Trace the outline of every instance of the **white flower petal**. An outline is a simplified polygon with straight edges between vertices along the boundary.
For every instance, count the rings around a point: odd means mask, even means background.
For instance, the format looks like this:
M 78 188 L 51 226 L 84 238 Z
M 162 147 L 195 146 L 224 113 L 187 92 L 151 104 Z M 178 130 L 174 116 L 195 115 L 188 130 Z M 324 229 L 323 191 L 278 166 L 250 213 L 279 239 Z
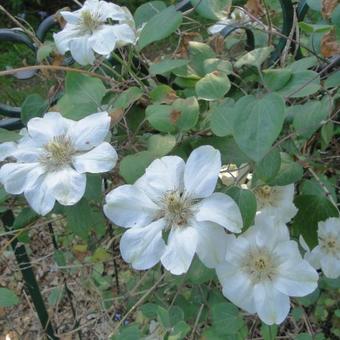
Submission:
M 162 231 L 166 224 L 165 219 L 160 219 L 144 227 L 132 228 L 127 230 L 123 235 L 120 242 L 120 249 L 122 257 L 126 262 L 131 263 L 133 268 L 139 270 L 146 270 L 158 263 L 165 248 L 165 243 L 162 237 Z
M 161 257 L 161 261 L 164 267 L 174 275 L 180 275 L 187 272 L 191 264 L 193 258 L 196 251 L 198 240 L 197 231 L 192 227 L 187 226 L 182 228 L 178 227 L 172 228 L 171 232 L 170 232 L 167 245 L 165 251 Z
M 274 288 L 271 282 L 266 281 L 256 284 L 254 287 L 254 298 L 256 310 L 259 316 L 262 321 L 269 325 L 282 323 L 289 313 L 290 307 L 289 297 L 287 295 L 283 294 Z
M 86 174 L 80 174 L 75 170 L 69 166 L 54 172 L 49 173 L 46 179 L 48 182 L 52 193 L 55 198 L 60 204 L 68 206 L 73 205 L 80 201 L 85 192 L 86 184 Z
M 234 200 L 226 194 L 220 193 L 213 193 L 211 196 L 204 199 L 197 205 L 197 212 L 194 217 L 199 221 L 210 221 L 218 224 L 231 231 L 236 233 L 241 232 L 242 227 L 243 223 L 241 214 L 238 206 Z
M 90 115 L 82 119 L 75 123 L 73 127 L 68 131 L 68 135 L 71 139 L 75 148 L 80 151 L 85 151 L 90 150 L 104 141 L 105 138 L 109 131 L 110 125 L 111 120 L 107 112 L 98 112 Z
M 194 150 L 190 155 L 185 166 L 184 179 L 184 183 L 186 191 L 192 198 L 202 198 L 207 197 L 212 194 L 215 188 L 221 166 L 221 159 L 220 152 L 211 146 L 205 145 Z
M 102 18 L 106 20 L 106 19 L 110 18 L 117 21 L 122 21 L 126 20 L 131 19 L 131 13 L 129 16 L 129 12 L 126 11 L 124 7 L 121 7 L 113 3 L 108 2 L 104 1 L 99 1 L 99 6 L 97 7 L 97 11 L 101 14 Z
M 223 289 L 223 295 L 236 305 L 250 313 L 254 313 L 255 309 L 253 293 L 253 286 L 247 275 L 240 271 L 238 267 L 233 265 L 229 262 L 225 262 L 217 265 L 216 270 L 218 278 L 222 285 Z
M 266 246 L 267 247 L 273 249 L 278 243 L 288 241 L 289 239 L 289 233 L 288 229 L 286 225 L 281 223 L 278 223 L 274 216 L 270 216 L 263 214 L 259 215 L 256 215 L 255 221 L 254 232 L 255 237 L 257 245 L 260 247 Z
M 55 42 L 58 52 L 63 55 L 64 54 L 68 51 L 70 50 L 70 42 L 74 39 L 78 37 L 79 37 L 79 33 L 78 26 L 67 23 L 62 31 L 53 34 L 53 38 Z
M 61 11 L 59 12 L 66 21 L 66 22 L 74 25 L 78 24 L 81 18 L 79 11 L 74 12 L 66 11 Z
M 244 232 L 242 235 L 236 238 L 234 235 L 228 235 L 228 242 L 226 246 L 226 254 L 225 258 L 228 262 L 234 264 L 236 267 L 236 265 L 240 265 L 240 262 L 243 257 L 249 250 L 252 244 L 248 238 L 249 237 L 245 237 L 244 238 L 245 234 Z
M 149 199 L 144 192 L 135 186 L 129 185 L 123 185 L 111 191 L 106 197 L 106 202 L 104 206 L 104 214 L 114 223 L 123 227 L 129 227 L 144 226 L 150 224 L 155 218 L 159 212 L 158 206 Z
M 21 194 L 26 188 L 33 187 L 35 183 L 38 178 L 43 172 L 43 170 L 38 163 L 7 163 L 1 167 L 0 172 L 0 181 L 4 186 L 6 192 L 13 194 Z
M 320 269 L 321 268 L 321 264 L 320 261 L 323 255 L 323 254 L 319 245 L 318 244 L 309 254 L 308 252 L 306 253 L 304 258 L 316 269 Z
M 114 26 L 114 33 L 116 38 L 117 46 L 117 47 L 121 47 L 126 45 L 129 44 L 135 44 L 137 38 L 135 30 L 129 25 L 127 24 L 120 24 Z
M 78 36 L 73 38 L 69 43 L 69 47 L 72 56 L 75 60 L 77 62 L 81 65 L 85 66 L 90 64 L 91 65 L 93 64 L 95 60 L 95 56 L 93 51 L 89 42 L 89 35 L 86 35 L 82 36 Z
M 116 48 L 117 38 L 116 34 L 115 33 L 115 26 L 117 25 L 102 25 L 102 26 L 93 32 L 93 33 L 89 39 L 89 44 L 94 51 L 100 55 L 109 56 L 112 51 Z
M 37 146 L 42 146 L 46 144 L 50 141 L 55 137 L 59 136 L 64 135 L 72 124 L 72 121 L 63 117 L 59 112 L 47 112 L 42 118 L 38 117 L 32 118 L 27 124 L 28 134 L 34 141 Z M 28 142 L 28 140 L 25 141 Z
M 13 142 L 6 142 L 0 144 L 0 161 L 2 161 L 6 159 L 7 157 L 12 156 L 12 155 L 15 151 L 17 147 L 17 144 Z
M 113 147 L 107 142 L 103 142 L 97 146 L 93 149 L 83 154 L 78 155 L 74 156 L 72 161 L 73 165 L 78 172 L 81 173 L 89 172 L 90 173 L 101 173 L 109 171 L 114 167 L 117 161 L 118 157 L 117 153 Z
M 197 222 L 193 225 L 197 232 L 198 238 L 197 250 L 196 251 L 201 261 L 209 268 L 214 268 L 219 263 L 223 262 L 225 257 L 226 252 L 227 236 L 223 229 L 219 226 L 213 223 L 207 222 Z
M 49 187 L 48 183 L 45 176 L 41 176 L 38 180 L 35 186 L 29 190 L 25 190 L 24 194 L 26 199 L 33 210 L 34 210 L 39 214 L 43 216 L 50 212 L 53 208 L 55 203 L 55 199 Z
M 340 218 L 336 218 L 332 217 L 324 221 L 320 221 L 318 224 L 318 236 L 324 237 L 323 238 L 328 236 L 329 235 L 333 235 L 337 238 L 340 237 Z
M 282 293 L 290 296 L 297 297 L 305 296 L 313 292 L 317 288 L 318 276 L 316 271 L 306 260 L 299 261 L 297 257 L 295 262 L 291 261 L 287 261 L 280 265 L 279 269 L 279 273 L 277 277 L 273 280 L 273 284 L 276 289 Z
M 334 256 L 326 255 L 324 255 L 320 260 L 321 268 L 326 277 L 333 279 L 339 278 L 340 274 L 340 260 Z
M 135 184 L 145 192 L 151 198 L 156 201 L 160 199 L 167 191 L 171 191 L 176 190 L 183 191 L 183 177 L 185 164 L 183 160 L 179 157 L 175 156 L 166 156 L 155 160 L 146 168 L 145 173 Z

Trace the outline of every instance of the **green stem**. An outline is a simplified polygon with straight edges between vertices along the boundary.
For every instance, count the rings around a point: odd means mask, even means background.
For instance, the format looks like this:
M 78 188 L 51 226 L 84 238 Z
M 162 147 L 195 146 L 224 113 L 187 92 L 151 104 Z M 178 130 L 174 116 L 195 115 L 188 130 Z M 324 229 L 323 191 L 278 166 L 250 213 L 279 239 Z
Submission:
M 135 81 L 139 84 L 141 88 L 143 88 L 145 92 L 148 92 L 148 88 L 146 86 L 138 77 L 131 67 L 132 66 L 123 59 L 124 58 L 119 57 L 116 53 L 112 53 L 112 57 L 117 61 L 124 67 L 125 67 L 128 72 Z

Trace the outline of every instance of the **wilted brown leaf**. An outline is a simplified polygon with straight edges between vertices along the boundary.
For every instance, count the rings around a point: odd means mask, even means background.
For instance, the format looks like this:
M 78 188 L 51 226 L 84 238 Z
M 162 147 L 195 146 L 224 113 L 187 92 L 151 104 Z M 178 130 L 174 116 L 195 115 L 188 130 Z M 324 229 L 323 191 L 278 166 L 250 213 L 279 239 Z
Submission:
M 210 45 L 217 54 L 222 54 L 224 50 L 224 37 L 220 35 L 214 35 L 211 39 L 209 43 Z
M 193 40 L 196 37 L 200 35 L 198 32 L 186 32 L 181 35 L 181 39 L 179 47 L 176 54 L 179 57 L 183 58 L 187 56 L 188 54 L 188 50 L 189 42 Z
M 338 0 L 322 0 L 322 16 L 327 19 L 330 18 L 333 11 L 336 7 L 338 3 Z
M 322 39 L 321 42 L 321 54 L 325 57 L 330 57 L 332 56 L 340 53 L 340 45 L 336 40 L 336 34 L 334 29 L 325 34 Z
M 245 3 L 245 8 L 252 14 L 257 17 L 261 17 L 264 13 L 263 6 L 262 8 L 261 0 L 248 0 L 246 4 Z
M 110 112 L 109 114 L 111 118 L 111 125 L 115 125 L 116 124 L 121 120 L 124 115 L 125 111 L 123 109 L 119 108 L 114 111 Z

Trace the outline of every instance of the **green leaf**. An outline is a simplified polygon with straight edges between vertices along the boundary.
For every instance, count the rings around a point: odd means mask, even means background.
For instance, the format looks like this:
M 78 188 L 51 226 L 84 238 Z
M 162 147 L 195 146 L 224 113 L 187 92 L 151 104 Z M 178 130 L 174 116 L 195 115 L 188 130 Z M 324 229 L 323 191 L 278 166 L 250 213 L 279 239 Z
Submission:
M 47 100 L 45 100 L 38 94 L 32 94 L 28 96 L 27 96 L 24 101 L 21 108 L 21 118 L 22 122 L 26 125 L 29 120 L 35 117 L 41 117 L 47 110 L 49 105 Z
M 184 321 L 180 321 L 176 324 L 175 324 L 170 333 L 168 337 L 168 340 L 180 340 L 184 339 L 187 334 L 188 334 L 190 330 L 190 326 Z
M 191 64 L 193 68 L 200 76 L 205 76 L 206 72 L 205 68 L 206 60 L 210 58 L 215 58 L 216 54 L 215 53 L 209 45 L 199 42 L 195 41 L 191 41 L 190 40 L 188 49 L 190 58 Z
M 256 207 L 257 207 L 255 195 L 249 190 L 245 189 L 242 189 L 238 187 L 231 187 L 225 192 L 231 197 L 232 197 L 237 204 L 241 212 L 244 227 L 247 228 L 253 224 L 254 219 L 256 212 Z
M 307 70 L 317 65 L 318 65 L 318 59 L 316 56 L 312 56 L 310 57 L 306 57 L 295 61 L 288 65 L 287 65 L 286 69 L 291 71 L 294 72 L 299 72 Z
M 234 137 L 237 143 L 244 152 L 252 159 L 258 162 L 262 159 L 271 148 L 273 143 L 279 135 L 283 126 L 285 105 L 283 99 L 278 95 L 274 93 L 265 95 L 262 99 L 256 99 L 252 96 L 245 96 L 235 104 Z
M 66 218 L 67 226 L 71 232 L 85 240 L 87 240 L 89 235 L 93 230 L 97 235 L 101 235 L 105 232 L 105 228 L 106 222 L 101 210 L 99 210 L 95 207 L 90 205 L 88 201 L 83 197 L 78 203 L 72 206 L 62 206 L 62 210 Z
M 298 134 L 308 139 L 315 131 L 321 127 L 323 121 L 327 119 L 329 114 L 330 108 L 331 106 L 326 104 L 325 99 L 321 101 L 309 101 L 301 105 L 296 105 L 294 111 L 295 117 L 294 115 L 293 125 L 296 130 Z
M 87 76 L 79 73 L 70 72 L 66 74 L 65 93 L 63 97 L 59 100 L 57 105 L 58 107 L 65 117 L 77 120 L 81 119 L 91 113 L 99 112 L 100 110 L 101 102 L 105 94 L 106 90 L 104 85 L 100 79 Z
M 231 5 L 232 1 L 230 0 L 191 0 L 191 4 L 200 15 L 205 18 L 214 20 L 218 19 L 222 19 L 225 15 L 225 10 L 227 10 Z
M 304 180 L 301 185 L 300 188 L 300 193 L 304 195 L 320 195 L 325 197 L 328 198 L 326 193 L 320 183 L 314 178 L 306 180 Z M 321 174 L 317 176 L 319 177 L 319 179 L 322 184 L 328 191 L 336 202 L 337 199 L 336 196 L 335 185 L 335 181 L 331 181 L 327 176 Z
M 339 87 L 340 85 L 340 72 L 334 72 L 333 74 L 329 75 L 327 79 L 326 79 L 324 83 L 324 87 L 327 89 L 335 87 Z M 340 9 L 340 6 L 339 7 Z
M 22 136 L 17 133 L 13 131 L 5 130 L 7 129 L 0 128 L 0 143 L 2 143 L 12 141 L 16 141 L 22 138 Z
M 157 318 L 160 323 L 164 329 L 170 329 L 171 326 L 170 317 L 168 310 L 160 306 L 157 306 L 157 312 L 156 310 L 157 316 Z
M 118 109 L 118 108 L 122 109 L 126 109 L 127 108 L 136 101 L 143 95 L 143 91 L 140 88 L 136 87 L 129 87 L 128 89 L 123 92 L 119 95 L 114 103 L 114 108 Z
M 166 4 L 162 1 L 150 1 L 138 7 L 134 14 L 134 18 L 137 29 L 138 28 L 142 27 L 143 24 L 147 22 L 154 16 L 163 10 L 166 9 Z
M 299 98 L 314 94 L 320 89 L 320 78 L 317 73 L 313 71 L 307 70 L 308 71 L 294 72 L 291 78 L 285 86 L 276 92 L 285 97 L 295 98 Z
M 125 182 L 129 184 L 133 184 L 137 179 L 143 175 L 147 166 L 155 159 L 155 155 L 149 151 L 142 151 L 135 154 L 125 156 L 120 163 L 119 174 L 124 178 Z
M 115 340 L 139 340 L 141 335 L 140 332 L 140 331 L 137 325 L 130 325 L 130 326 L 122 328 L 119 333 L 118 336 L 116 336 Z
M 224 73 L 227 74 L 227 75 L 232 73 L 233 69 L 232 70 L 232 65 L 229 61 L 216 58 L 209 58 L 205 60 L 204 61 L 204 68 L 205 74 L 211 73 L 215 71 L 219 71 Z
M 200 99 L 210 101 L 222 98 L 226 93 L 230 90 L 231 86 L 228 76 L 224 73 L 219 71 L 215 71 L 206 75 L 201 79 L 197 82 L 195 87 L 197 95 Z
M 5 288 L 0 288 L 0 307 L 10 307 L 15 305 L 19 303 L 20 302 L 19 299 L 15 293 L 9 289 Z
M 48 296 L 48 305 L 50 306 L 54 306 L 62 299 L 64 292 L 64 286 L 60 286 L 62 287 L 56 287 L 52 288 Z
M 280 89 L 285 86 L 292 76 L 292 71 L 285 69 L 269 69 L 263 71 L 264 77 L 264 82 L 267 87 L 272 91 L 276 91 Z
M 155 319 L 157 316 L 157 311 L 158 305 L 157 305 L 153 303 L 146 303 L 140 307 L 140 309 L 144 316 L 149 319 Z
M 194 284 L 202 284 L 209 281 L 210 280 L 215 276 L 215 274 L 214 270 L 208 268 L 204 265 L 202 263 L 196 255 L 189 269 L 187 276 L 189 281 Z
M 278 326 L 276 325 L 272 325 L 270 326 L 263 323 L 262 322 L 261 329 L 261 334 L 264 340 L 275 340 L 278 332 Z
M 311 24 L 304 22 L 300 22 L 299 25 L 300 29 L 305 32 L 308 33 L 316 33 L 314 32 L 321 33 L 325 33 L 330 31 L 333 27 L 332 25 L 327 25 Z
M 151 136 L 148 140 L 148 151 L 149 151 L 156 157 L 160 157 L 164 156 L 170 152 L 175 146 L 176 144 L 176 140 L 175 136 L 171 135 L 164 135 L 166 136 L 160 135 L 156 135 L 156 134 Z
M 175 92 L 170 86 L 164 84 L 160 85 L 159 85 L 152 90 L 149 94 L 150 98 L 151 99 L 153 103 L 169 103 L 170 100 L 170 102 L 177 97 Z
M 103 182 L 101 176 L 98 174 L 87 174 L 87 179 L 86 190 L 84 196 L 86 198 L 89 200 L 97 201 L 97 202 L 101 200 L 102 198 L 102 184 Z
M 247 53 L 238 59 L 234 65 L 235 67 L 239 68 L 245 65 L 256 66 L 254 67 L 260 68 L 260 67 L 264 61 L 268 59 L 273 50 L 273 47 L 261 47 L 263 48 L 258 48 L 251 51 Z
M 146 24 L 142 30 L 138 42 L 138 48 L 142 49 L 153 42 L 161 40 L 167 37 L 174 32 L 175 32 L 182 22 L 183 18 L 181 13 L 177 11 L 174 6 L 170 6 L 153 16 Z
M 211 309 L 213 326 L 220 336 L 239 333 L 237 332 L 244 326 L 244 322 L 236 306 L 230 303 L 224 302 L 226 303 L 220 303 L 213 305 Z
M 210 112 L 211 116 L 210 121 L 210 126 L 212 131 L 216 136 L 223 137 L 228 135 L 232 135 L 233 131 L 233 116 L 234 100 L 230 98 L 226 98 L 222 104 L 218 104 L 213 107 Z
M 293 160 L 292 159 L 287 153 L 280 153 L 281 159 L 281 163 L 280 168 L 278 173 L 273 179 L 268 181 L 268 184 L 273 185 L 283 186 L 286 185 L 296 182 L 302 178 L 303 174 L 303 169 L 301 165 Z
M 162 62 L 151 64 L 151 65 L 149 69 L 151 75 L 162 74 L 160 75 L 165 74 L 180 67 L 185 66 L 188 64 L 189 60 L 181 59 L 168 59 L 164 60 L 160 61 Z
M 13 226 L 14 229 L 18 229 L 26 227 L 29 224 L 33 222 L 39 218 L 39 215 L 34 211 L 30 208 L 26 207 L 28 208 L 23 208 L 16 217 L 14 221 Z
M 256 166 L 255 175 L 256 179 L 259 179 L 265 182 L 267 182 L 275 177 L 278 173 L 280 169 L 281 163 L 281 159 L 280 152 L 276 149 L 272 149 Z
M 338 217 L 338 213 L 335 207 L 328 199 L 321 195 L 301 195 L 297 196 L 294 203 L 298 209 L 298 212 L 294 219 L 293 226 L 292 226 L 294 234 L 297 236 L 301 234 L 311 249 L 317 245 L 317 230 L 318 222 L 323 221 L 330 217 Z
M 55 43 L 52 41 L 46 41 L 38 48 L 37 53 L 37 59 L 38 63 L 40 63 L 52 53 L 55 47 Z
M 196 98 L 194 97 L 184 99 L 180 98 L 175 101 L 172 105 L 164 105 L 156 104 L 148 106 L 146 110 L 146 117 L 152 126 L 156 129 L 162 132 L 166 132 L 173 133 L 179 130 L 188 130 L 192 128 L 196 125 L 198 119 L 199 111 L 199 106 Z
M 177 323 L 182 321 L 184 318 L 184 313 L 182 309 L 178 306 L 174 305 L 175 306 L 171 306 L 169 310 L 170 323 L 172 327 L 176 325 Z
M 308 5 L 311 9 L 316 11 L 321 12 L 322 6 L 321 6 L 322 4 L 320 0 L 307 0 L 307 3 Z

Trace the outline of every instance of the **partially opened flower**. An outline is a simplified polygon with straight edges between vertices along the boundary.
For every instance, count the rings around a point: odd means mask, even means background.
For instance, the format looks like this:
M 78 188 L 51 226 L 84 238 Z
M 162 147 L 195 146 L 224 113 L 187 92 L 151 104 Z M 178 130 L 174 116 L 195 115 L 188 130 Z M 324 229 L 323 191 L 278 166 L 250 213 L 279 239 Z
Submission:
M 233 303 L 250 313 L 257 313 L 262 321 L 268 324 L 280 324 L 288 315 L 290 308 L 289 296 L 300 297 L 310 294 L 317 288 L 318 275 L 316 271 L 307 261 L 302 259 L 297 243 L 289 239 L 288 229 L 284 224 L 275 224 L 275 219 L 271 216 L 260 215 L 256 217 L 255 226 L 251 227 L 243 234 L 237 238 L 232 235 L 228 236 L 225 262 L 218 265 L 216 269 L 218 277 L 223 287 L 223 294 Z
M 95 56 L 94 52 L 104 56 L 109 57 L 110 53 L 116 48 L 128 44 L 134 44 L 136 41 L 136 32 L 133 18 L 128 9 L 105 1 L 93 0 L 87 0 L 79 10 L 73 12 L 65 11 L 59 12 L 67 22 L 64 28 L 61 32 L 54 34 L 54 38 L 57 48 L 60 53 L 64 54 L 69 50 L 73 58 L 81 65 L 94 64 Z
M 264 214 L 271 215 L 275 216 L 277 220 L 283 223 L 287 223 L 297 214 L 297 209 L 293 203 L 294 195 L 294 184 L 283 186 L 272 186 L 266 185 L 255 188 L 254 193 L 256 197 L 258 214 Z
M 219 151 L 210 146 L 201 146 L 192 152 L 186 163 L 178 156 L 167 156 L 153 161 L 141 178 L 133 185 L 123 185 L 110 192 L 106 197 L 104 212 L 111 221 L 118 225 L 129 229 L 122 236 L 120 247 L 123 258 L 136 269 L 148 269 L 160 261 L 171 273 L 178 275 L 187 271 L 196 252 L 202 262 L 209 267 L 215 266 L 223 255 L 225 247 L 225 228 L 233 232 L 241 232 L 242 218 L 237 204 L 228 196 L 222 193 L 213 193 L 217 182 L 221 164 L 221 160 Z M 169 234 L 165 242 L 164 234 Z
M 340 218 L 336 218 L 332 217 L 318 223 L 318 245 L 311 251 L 301 235 L 300 239 L 300 243 L 305 250 L 306 250 L 305 259 L 312 264 L 314 268 L 318 269 L 321 268 L 326 277 L 334 279 L 338 278 L 340 275 Z
M 101 112 L 90 115 L 79 121 L 74 121 L 63 117 L 57 112 L 50 112 L 45 114 L 43 118 L 34 118 L 29 121 L 26 128 L 22 132 L 23 136 L 16 145 L 4 143 L 6 148 L 12 153 L 7 152 L 7 156 L 14 158 L 17 162 L 5 163 L 0 170 L 0 181 L 8 193 L 15 194 L 24 194 L 31 207 L 39 214 L 45 215 L 52 210 L 56 201 L 63 205 L 72 205 L 78 202 L 84 194 L 86 186 L 86 173 L 100 173 L 110 171 L 117 162 L 117 154 L 113 147 L 103 140 L 109 132 L 110 118 L 107 112 Z

